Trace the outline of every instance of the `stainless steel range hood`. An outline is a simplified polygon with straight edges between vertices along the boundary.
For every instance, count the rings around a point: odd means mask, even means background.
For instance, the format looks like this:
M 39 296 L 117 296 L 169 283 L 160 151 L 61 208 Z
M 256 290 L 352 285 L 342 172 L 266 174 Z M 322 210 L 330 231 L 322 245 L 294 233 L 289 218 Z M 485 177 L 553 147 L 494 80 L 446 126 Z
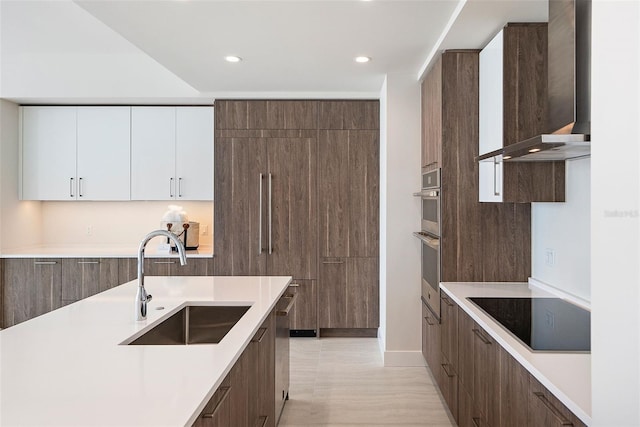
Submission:
M 554 161 L 586 156 L 590 156 L 590 140 L 591 80 L 590 71 L 591 49 L 591 0 L 549 0 L 548 47 L 548 113 L 547 128 L 549 132 L 505 147 L 501 149 L 504 161 Z M 478 159 L 488 158 L 489 153 Z

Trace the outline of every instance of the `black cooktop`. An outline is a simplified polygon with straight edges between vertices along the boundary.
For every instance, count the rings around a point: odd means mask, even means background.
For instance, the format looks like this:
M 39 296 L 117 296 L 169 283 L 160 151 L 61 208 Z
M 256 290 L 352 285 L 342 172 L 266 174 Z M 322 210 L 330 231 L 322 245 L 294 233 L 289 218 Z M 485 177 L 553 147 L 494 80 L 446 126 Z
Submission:
M 467 298 L 474 303 L 530 348 L 537 351 L 590 351 L 590 312 L 584 309 L 559 298 L 501 298 L 471 297 Z

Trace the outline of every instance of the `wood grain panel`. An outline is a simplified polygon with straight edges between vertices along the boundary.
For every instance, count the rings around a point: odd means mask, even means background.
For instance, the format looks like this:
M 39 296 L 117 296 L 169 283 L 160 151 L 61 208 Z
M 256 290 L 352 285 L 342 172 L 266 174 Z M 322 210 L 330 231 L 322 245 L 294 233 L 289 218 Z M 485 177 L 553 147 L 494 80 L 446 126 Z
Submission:
M 97 292 L 101 292 L 110 289 L 123 283 L 119 281 L 119 262 L 117 258 L 100 258 L 99 261 L 99 284 Z
M 215 128 L 219 130 L 226 129 L 248 129 L 248 102 L 243 100 L 216 100 L 215 105 Z
M 499 346 L 500 386 L 500 426 L 507 427 L 516 426 L 523 427 L 527 427 L 531 424 L 528 415 L 529 373 L 505 350 Z
M 349 176 L 349 131 L 328 131 L 319 131 L 318 170 L 319 242 L 319 257 L 328 257 L 347 256 L 349 252 L 349 194 L 348 190 Z
M 194 423 L 192 427 L 224 427 L 232 425 L 230 418 L 230 408 L 229 397 L 226 391 L 230 390 L 230 375 L 227 376 L 216 391 Z
M 374 130 L 379 129 L 379 101 L 337 101 L 319 101 L 318 106 L 318 129 L 347 130 L 351 129 L 370 130 Z
M 379 274 L 378 258 L 346 258 L 346 323 L 343 327 L 356 328 L 379 328 Z
M 469 393 L 473 393 L 473 383 L 474 339 L 474 335 L 472 330 L 474 326 L 474 321 L 458 306 L 458 320 L 459 324 L 458 335 L 458 350 L 459 354 L 458 365 L 458 376 L 462 387 Z
M 480 411 L 486 418 L 488 425 L 494 426 L 498 425 L 500 413 L 500 388 L 499 346 L 494 339 L 490 337 L 487 333 L 474 322 L 473 326 L 474 334 L 474 356 L 473 379 L 473 397 Z
M 250 426 L 254 423 L 249 424 L 250 406 L 250 395 L 251 381 L 256 379 L 251 377 L 252 370 L 250 365 L 252 361 L 251 353 L 245 349 L 232 368 L 229 375 L 230 379 L 229 406 L 231 425 L 236 426 Z
M 219 138 L 258 138 L 263 136 L 263 131 L 259 129 L 216 129 L 215 134 L 216 141 Z
M 270 125 L 268 115 L 268 101 L 264 100 L 252 100 L 247 102 L 248 108 L 247 107 L 248 114 L 248 129 L 258 129 L 262 130 L 267 129 L 283 129 L 283 123 L 284 123 L 283 116 L 281 121 L 282 125 L 280 128 L 275 124 Z
M 316 216 L 317 208 L 316 185 L 316 157 L 317 145 L 315 139 L 286 139 L 268 139 L 268 168 L 272 181 L 272 196 L 271 238 L 273 251 L 267 259 L 267 270 L 269 275 L 288 275 L 303 279 L 312 279 L 317 277 L 317 252 L 316 248 L 317 236 L 317 225 Z
M 137 279 L 137 258 L 119 258 L 118 261 L 118 283 L 123 284 L 132 280 Z
M 205 276 L 210 275 L 208 271 L 209 263 L 209 258 L 188 258 L 187 264 L 183 266 L 176 259 L 176 263 L 171 265 L 169 275 L 174 276 Z
M 443 147 L 443 117 L 442 113 L 443 105 L 443 60 L 441 56 L 436 62 L 425 78 L 422 87 L 422 102 L 424 107 L 422 113 L 423 149 L 423 159 L 422 166 L 430 169 L 434 169 L 441 166 L 441 155 Z
M 441 392 L 449 410 L 456 421 L 459 419 L 458 408 L 458 377 L 454 366 L 443 354 L 442 357 L 439 376 L 440 380 L 439 387 L 440 385 Z M 441 332 L 444 333 L 444 332 L 441 326 Z
M 317 280 L 308 280 L 294 279 L 292 285 L 296 284 L 299 286 L 293 286 L 289 288 L 288 292 L 299 295 L 290 313 L 290 329 L 299 330 L 318 330 L 318 303 Z
M 531 427 L 547 427 L 564 426 L 583 427 L 586 425 L 567 408 L 536 379 L 530 375 L 529 380 L 528 419 Z
M 442 352 L 444 357 L 452 366 L 455 371 L 457 371 L 458 361 L 458 306 L 452 299 L 443 294 L 441 296 L 441 338 Z
M 317 129 L 318 121 L 318 101 L 297 100 L 293 101 L 282 101 L 284 105 L 284 129 L 293 129 L 297 130 L 308 129 Z
M 349 257 L 377 257 L 379 252 L 379 131 L 349 131 L 348 152 L 348 171 L 349 181 L 347 197 L 349 201 L 349 232 L 348 239 Z
M 319 314 L 319 328 L 344 328 L 349 327 L 347 323 L 347 264 L 345 258 L 321 258 L 319 268 L 320 279 L 318 292 L 319 296 L 318 308 Z
M 340 101 L 319 101 L 318 110 L 318 127 L 322 130 L 326 129 L 335 130 L 340 130 L 344 129 L 344 102 Z

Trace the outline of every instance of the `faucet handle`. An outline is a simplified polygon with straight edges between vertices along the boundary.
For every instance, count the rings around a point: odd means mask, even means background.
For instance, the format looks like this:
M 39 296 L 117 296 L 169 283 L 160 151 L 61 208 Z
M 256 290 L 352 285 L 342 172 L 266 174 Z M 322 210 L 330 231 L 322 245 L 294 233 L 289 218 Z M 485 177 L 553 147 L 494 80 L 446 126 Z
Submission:
M 149 302 L 152 300 L 152 296 L 151 294 L 147 294 L 146 301 Z

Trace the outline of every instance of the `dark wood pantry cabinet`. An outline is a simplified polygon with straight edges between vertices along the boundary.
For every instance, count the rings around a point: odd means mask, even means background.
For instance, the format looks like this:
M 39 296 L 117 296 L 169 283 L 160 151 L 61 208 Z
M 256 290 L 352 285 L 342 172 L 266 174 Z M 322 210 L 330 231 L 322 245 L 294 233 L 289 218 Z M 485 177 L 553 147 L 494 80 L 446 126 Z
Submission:
M 377 101 L 253 100 L 217 100 L 216 106 L 215 187 L 215 272 L 220 275 L 289 275 L 294 278 L 290 292 L 299 294 L 291 315 L 291 329 L 317 332 L 321 329 L 337 331 L 347 329 L 364 331 L 371 335 L 378 326 L 379 180 L 379 107 Z

